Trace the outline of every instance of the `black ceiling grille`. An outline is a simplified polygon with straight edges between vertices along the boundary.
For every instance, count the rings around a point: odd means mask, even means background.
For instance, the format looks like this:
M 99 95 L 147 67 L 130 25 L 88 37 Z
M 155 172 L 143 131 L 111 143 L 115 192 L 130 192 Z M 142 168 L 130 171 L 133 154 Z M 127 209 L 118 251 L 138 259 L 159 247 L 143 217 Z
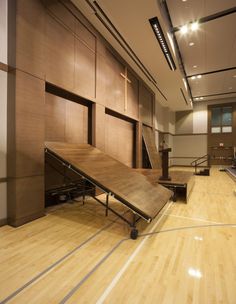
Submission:
M 154 33 L 158 41 L 162 51 L 164 55 L 171 70 L 176 70 L 176 66 L 171 53 L 169 47 L 167 43 L 163 32 L 157 17 L 156 17 L 149 19 L 149 21 Z

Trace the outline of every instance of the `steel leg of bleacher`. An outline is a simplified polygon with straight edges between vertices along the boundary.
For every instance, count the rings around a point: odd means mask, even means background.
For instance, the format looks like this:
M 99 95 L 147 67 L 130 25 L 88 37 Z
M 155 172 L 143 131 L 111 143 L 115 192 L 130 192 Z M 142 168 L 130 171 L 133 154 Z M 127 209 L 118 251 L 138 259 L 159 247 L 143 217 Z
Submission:
M 85 186 L 86 180 L 83 178 L 82 182 L 83 186 L 82 185 L 83 189 L 83 196 L 82 200 L 83 206 L 85 203 Z
M 105 216 L 108 216 L 109 204 L 109 194 L 106 194 L 106 205 Z

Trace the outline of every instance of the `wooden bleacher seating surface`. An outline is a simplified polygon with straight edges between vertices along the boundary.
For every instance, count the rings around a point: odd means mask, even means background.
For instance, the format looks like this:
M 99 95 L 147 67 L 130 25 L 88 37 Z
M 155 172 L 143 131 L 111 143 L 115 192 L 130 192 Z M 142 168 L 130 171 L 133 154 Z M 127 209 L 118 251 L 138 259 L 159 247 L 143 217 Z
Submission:
M 62 142 L 46 142 L 46 148 L 65 161 L 70 164 L 99 185 L 116 195 L 118 197 L 125 201 L 129 208 L 143 216 L 146 219 L 153 219 L 163 207 L 172 195 L 171 191 L 160 185 L 154 186 L 141 174 L 126 166 L 92 146 L 87 144 L 73 144 Z

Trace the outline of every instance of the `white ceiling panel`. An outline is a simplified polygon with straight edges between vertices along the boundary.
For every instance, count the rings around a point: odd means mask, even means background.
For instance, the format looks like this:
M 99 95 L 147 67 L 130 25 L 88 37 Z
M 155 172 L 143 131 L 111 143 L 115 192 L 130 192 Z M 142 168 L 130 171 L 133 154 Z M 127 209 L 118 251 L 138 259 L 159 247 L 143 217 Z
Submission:
M 199 79 L 196 78 L 194 79 L 189 78 L 189 82 L 193 96 L 194 97 L 199 96 L 214 95 L 220 94 L 224 95 L 224 93 L 226 97 L 232 92 L 236 92 L 236 76 L 236 69 L 229 71 L 204 75 Z
M 194 21 L 199 19 L 231 8 L 236 6 L 236 0 L 188 0 L 184 1 L 180 0 L 166 0 L 171 17 L 173 26 L 175 27 L 183 25 L 189 22 Z
M 178 43 L 185 67 L 187 75 L 193 75 L 191 74 L 201 73 L 228 68 L 236 66 L 236 13 L 199 25 L 201 26 L 197 32 L 191 32 L 184 35 L 179 32 L 176 33 Z M 194 45 L 190 47 L 189 43 L 194 43 Z M 197 69 L 193 67 L 197 65 Z

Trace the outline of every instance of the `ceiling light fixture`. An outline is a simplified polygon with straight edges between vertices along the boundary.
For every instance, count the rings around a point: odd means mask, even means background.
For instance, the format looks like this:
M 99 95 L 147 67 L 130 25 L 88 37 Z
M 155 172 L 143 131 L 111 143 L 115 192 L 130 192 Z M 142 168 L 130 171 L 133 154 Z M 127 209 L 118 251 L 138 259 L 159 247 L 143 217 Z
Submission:
M 195 43 L 194 42 L 190 42 L 189 45 L 190 46 L 194 46 Z
M 185 25 L 180 28 L 180 32 L 183 34 L 186 34 L 188 31 L 188 27 L 189 26 Z
M 191 29 L 192 31 L 196 31 L 199 27 L 199 23 L 197 22 L 193 22 L 191 25 Z
M 192 76 L 191 78 L 192 80 L 196 79 L 196 76 Z
M 202 78 L 202 75 L 197 75 L 198 80 L 199 79 Z
M 201 97 L 200 96 L 200 100 L 203 100 L 205 98 Z
M 171 53 L 169 49 L 169 47 L 167 43 L 163 32 L 157 17 L 155 17 L 150 19 L 149 20 L 149 21 L 156 37 L 163 52 L 169 66 L 172 71 L 176 70 L 176 66 Z
M 194 65 L 193 68 L 197 68 L 197 65 Z

